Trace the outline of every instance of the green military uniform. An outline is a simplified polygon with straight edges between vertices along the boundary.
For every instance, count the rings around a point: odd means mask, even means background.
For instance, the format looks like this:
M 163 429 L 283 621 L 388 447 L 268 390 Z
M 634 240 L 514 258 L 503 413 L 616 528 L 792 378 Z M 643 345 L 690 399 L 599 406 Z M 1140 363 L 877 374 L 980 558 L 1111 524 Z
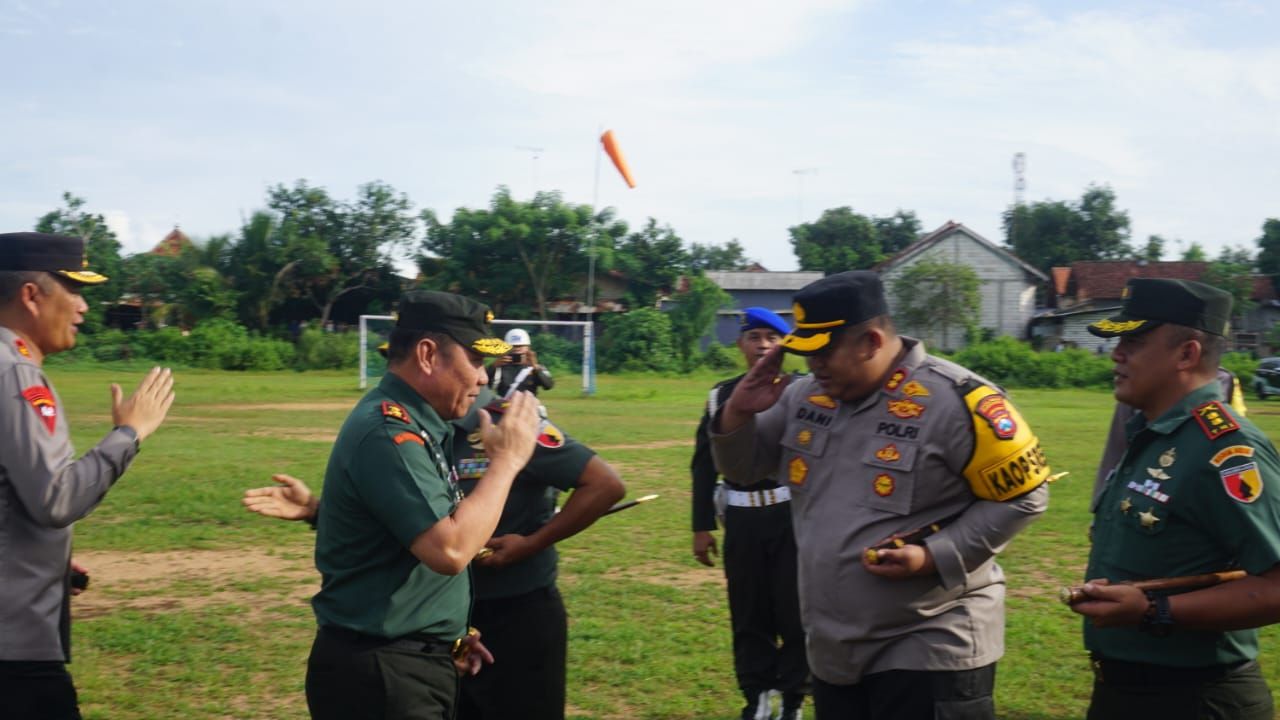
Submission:
M 1181 398 L 1160 416 L 1151 420 L 1139 412 L 1125 425 L 1128 448 L 1095 496 L 1091 550 L 1086 577 L 1120 581 L 1193 575 L 1239 568 L 1258 576 L 1280 563 L 1280 456 L 1266 435 L 1226 402 L 1219 383 L 1212 380 Z M 1089 718 L 1272 718 L 1272 700 L 1257 665 L 1258 630 L 1200 631 L 1177 626 L 1177 618 L 1155 613 L 1140 626 L 1098 628 L 1086 621 L 1083 636 L 1097 672 Z M 1165 322 L 1220 335 L 1225 332 L 1231 296 L 1197 282 L 1131 279 L 1121 315 L 1097 322 L 1089 330 L 1102 337 L 1147 332 Z M 1141 373 L 1143 368 L 1130 366 L 1128 373 Z
M 462 679 L 459 716 L 465 720 L 502 720 L 517 717 L 527 720 L 560 720 L 564 719 L 567 648 L 567 614 L 556 584 L 558 557 L 554 544 L 520 561 L 500 567 L 472 564 L 475 599 L 471 622 L 482 631 L 485 642 L 497 661 L 477 675 Z M 549 522 L 555 514 L 557 493 L 574 489 L 595 452 L 560 431 L 551 421 L 544 420 L 533 456 L 514 482 L 493 536 L 533 534 Z M 453 449 L 463 491 L 469 493 L 487 469 L 488 459 L 477 434 L 478 418 L 474 411 L 455 423 Z M 475 407 L 491 402 L 495 397 L 483 389 Z

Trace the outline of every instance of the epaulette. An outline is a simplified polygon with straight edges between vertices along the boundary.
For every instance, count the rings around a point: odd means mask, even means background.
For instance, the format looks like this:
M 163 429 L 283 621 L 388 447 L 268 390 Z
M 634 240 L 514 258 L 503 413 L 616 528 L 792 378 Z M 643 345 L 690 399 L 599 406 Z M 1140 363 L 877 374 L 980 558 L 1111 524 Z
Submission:
M 1241 426 L 1232 416 L 1228 409 L 1219 401 L 1211 400 L 1194 408 L 1192 413 L 1202 430 L 1209 440 L 1214 440 L 1226 434 L 1239 430 Z
M 396 403 L 389 401 L 384 401 L 381 405 L 381 411 L 383 416 L 397 420 L 407 424 L 412 424 L 412 420 L 406 409 L 402 406 Z

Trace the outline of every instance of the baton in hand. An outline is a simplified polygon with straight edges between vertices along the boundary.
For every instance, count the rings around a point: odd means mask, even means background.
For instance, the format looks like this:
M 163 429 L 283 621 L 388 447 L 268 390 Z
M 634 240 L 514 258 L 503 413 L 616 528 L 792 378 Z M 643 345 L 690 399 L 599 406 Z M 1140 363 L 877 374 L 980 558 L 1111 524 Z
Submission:
M 1111 583 L 1111 585 L 1129 585 L 1145 592 L 1162 592 L 1172 590 L 1182 590 L 1199 589 L 1241 579 L 1248 575 L 1243 569 L 1195 575 Z M 1081 586 L 1062 587 L 1059 596 L 1062 603 L 1069 605 L 1090 599 Z

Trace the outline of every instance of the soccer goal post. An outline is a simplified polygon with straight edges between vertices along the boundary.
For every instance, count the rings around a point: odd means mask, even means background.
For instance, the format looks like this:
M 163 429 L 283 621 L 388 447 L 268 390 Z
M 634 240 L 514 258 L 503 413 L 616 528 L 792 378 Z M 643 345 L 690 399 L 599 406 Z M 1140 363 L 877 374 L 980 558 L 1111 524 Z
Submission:
M 378 346 L 387 341 L 395 319 L 392 315 L 361 315 L 359 319 L 359 388 L 366 389 L 369 377 L 381 375 L 385 370 L 385 361 L 377 351 Z M 595 353 L 592 322 L 588 321 L 494 319 L 491 323 L 496 326 L 517 326 L 540 329 L 544 326 L 556 326 L 577 329 L 576 333 L 571 331 L 577 338 L 566 338 L 572 341 L 581 343 L 581 380 L 583 393 L 589 395 L 595 393 Z

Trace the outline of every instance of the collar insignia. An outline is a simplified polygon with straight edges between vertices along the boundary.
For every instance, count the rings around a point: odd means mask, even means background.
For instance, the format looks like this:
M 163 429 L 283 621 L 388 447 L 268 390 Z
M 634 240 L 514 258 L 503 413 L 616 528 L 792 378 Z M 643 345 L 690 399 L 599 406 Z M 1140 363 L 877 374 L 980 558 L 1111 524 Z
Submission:
M 31 358 L 31 352 L 25 341 L 21 338 L 15 338 L 14 342 L 17 352 L 21 355 L 27 358 Z
M 900 367 L 893 372 L 884 387 L 885 390 L 891 392 L 896 391 L 899 386 L 903 383 L 907 376 L 907 372 L 905 369 Z
M 917 381 L 913 380 L 903 385 L 903 393 L 910 397 L 927 397 L 931 394 L 928 389 Z
M 390 417 L 408 424 L 412 422 L 408 412 L 400 405 L 396 403 L 388 401 L 384 401 L 381 405 L 381 410 L 384 417 Z

